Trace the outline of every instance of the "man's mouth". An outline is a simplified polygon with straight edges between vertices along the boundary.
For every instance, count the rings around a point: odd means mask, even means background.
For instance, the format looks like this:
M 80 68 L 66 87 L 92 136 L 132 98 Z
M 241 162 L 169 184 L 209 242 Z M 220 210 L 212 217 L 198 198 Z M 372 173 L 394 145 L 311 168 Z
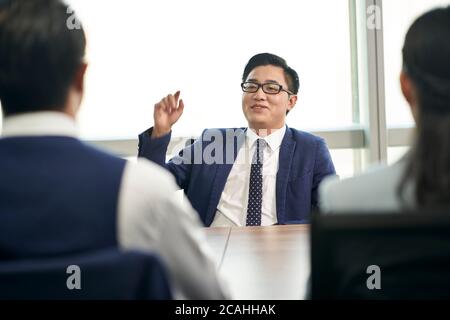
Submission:
M 257 110 L 268 109 L 268 107 L 263 105 L 255 104 L 254 106 L 253 104 L 250 108 L 254 110 Z

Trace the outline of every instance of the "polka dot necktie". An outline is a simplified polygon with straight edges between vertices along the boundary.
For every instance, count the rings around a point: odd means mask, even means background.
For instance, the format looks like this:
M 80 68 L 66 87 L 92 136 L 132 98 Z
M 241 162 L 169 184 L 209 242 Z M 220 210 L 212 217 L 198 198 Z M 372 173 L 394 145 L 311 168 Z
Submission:
M 253 156 L 252 160 L 250 176 L 249 190 L 249 194 L 247 211 L 246 226 L 261 226 L 262 197 L 262 187 L 263 179 L 262 175 L 263 161 L 263 151 L 266 145 L 266 141 L 262 139 L 258 139 L 256 143 L 256 150 Z

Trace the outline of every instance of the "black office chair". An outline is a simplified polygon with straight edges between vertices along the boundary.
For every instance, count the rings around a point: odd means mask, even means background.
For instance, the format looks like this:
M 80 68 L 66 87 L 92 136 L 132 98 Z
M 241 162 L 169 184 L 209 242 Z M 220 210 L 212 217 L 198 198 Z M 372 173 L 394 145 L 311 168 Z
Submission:
M 312 215 L 311 238 L 311 260 L 310 299 L 450 299 L 450 210 L 439 210 L 423 210 L 419 212 L 358 214 L 316 214 Z
M 155 255 L 136 251 L 119 251 L 115 249 L 109 249 L 103 251 L 74 256 L 42 259 L 36 260 L 0 261 L 0 299 L 112 299 L 116 300 L 143 299 L 149 299 L 164 300 L 172 298 L 164 266 Z M 74 265 L 79 267 L 81 289 L 71 289 L 76 282 L 72 277 L 78 272 L 70 267 L 68 272 L 68 267 Z M 69 278 L 69 288 L 67 284 Z

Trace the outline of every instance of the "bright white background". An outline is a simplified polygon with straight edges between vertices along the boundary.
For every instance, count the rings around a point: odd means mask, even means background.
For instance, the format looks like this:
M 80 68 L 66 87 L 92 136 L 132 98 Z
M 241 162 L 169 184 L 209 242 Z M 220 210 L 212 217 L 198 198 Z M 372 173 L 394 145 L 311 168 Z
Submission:
M 180 89 L 186 105 L 185 113 L 174 129 L 174 136 L 196 136 L 203 128 L 245 126 L 246 122 L 241 111 L 240 79 L 245 64 L 252 55 L 261 52 L 270 52 L 283 56 L 300 75 L 301 87 L 297 107 L 288 115 L 288 124 L 299 129 L 315 130 L 345 127 L 352 124 L 350 51 L 348 0 L 297 0 L 224 2 L 201 0 L 184 1 L 180 0 L 153 1 L 143 0 L 68 0 L 83 22 L 88 38 L 87 58 L 89 65 L 86 82 L 86 94 L 78 120 L 83 138 L 88 140 L 134 138 L 142 131 L 153 124 L 152 113 L 154 104 L 167 94 Z M 387 123 L 389 127 L 413 125 L 408 107 L 401 94 L 397 78 L 401 69 L 401 49 L 406 31 L 417 16 L 438 5 L 448 5 L 450 1 L 436 0 L 383 0 L 386 106 Z M 353 150 L 341 150 L 331 150 L 338 172 L 343 176 L 353 175 Z M 389 164 L 398 159 L 408 147 L 388 148 Z
M 83 23 L 88 37 L 88 61 L 90 65 L 87 77 L 86 94 L 79 120 L 82 137 L 87 139 L 124 138 L 134 137 L 153 123 L 152 113 L 154 104 L 166 95 L 180 89 L 186 106 L 184 115 L 174 128 L 174 136 L 198 135 L 204 128 L 247 126 L 241 111 L 241 74 L 248 59 L 256 53 L 269 52 L 282 56 L 300 74 L 301 88 L 298 105 L 288 116 L 288 125 L 307 130 L 351 125 L 351 84 L 348 0 L 281 0 L 277 1 L 259 0 L 232 1 L 182 0 L 151 1 L 145 0 L 69 0 L 69 4 L 75 9 Z

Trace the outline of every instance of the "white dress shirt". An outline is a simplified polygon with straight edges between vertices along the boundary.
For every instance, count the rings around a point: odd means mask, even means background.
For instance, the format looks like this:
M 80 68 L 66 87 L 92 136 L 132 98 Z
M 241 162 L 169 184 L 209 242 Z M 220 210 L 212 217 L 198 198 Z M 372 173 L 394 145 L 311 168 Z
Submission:
M 117 218 L 118 222 L 117 238 L 121 247 L 133 249 L 141 249 L 158 253 L 168 267 L 168 272 L 175 298 L 180 299 L 223 299 L 229 296 L 217 274 L 216 266 L 211 257 L 198 215 L 187 201 L 177 201 L 174 194 L 177 189 L 175 182 L 171 174 L 147 160 L 139 159 L 138 163 L 126 162 L 119 193 Z M 39 112 L 8 117 L 4 119 L 2 137 L 24 136 L 62 136 L 77 137 L 77 128 L 73 119 L 61 112 Z
M 282 128 L 263 138 L 259 137 L 253 130 L 249 129 L 246 132 L 246 136 L 245 141 L 241 147 L 228 177 L 218 205 L 215 217 L 211 226 L 214 227 L 237 226 L 246 226 L 247 209 L 249 190 L 249 184 L 252 158 L 256 148 L 256 141 L 259 139 L 264 139 L 267 144 L 263 151 L 263 166 L 262 173 L 263 177 L 262 196 L 262 210 L 261 225 L 265 226 L 277 224 L 276 199 L 276 178 L 279 166 L 279 150 L 286 131 L 286 125 Z

